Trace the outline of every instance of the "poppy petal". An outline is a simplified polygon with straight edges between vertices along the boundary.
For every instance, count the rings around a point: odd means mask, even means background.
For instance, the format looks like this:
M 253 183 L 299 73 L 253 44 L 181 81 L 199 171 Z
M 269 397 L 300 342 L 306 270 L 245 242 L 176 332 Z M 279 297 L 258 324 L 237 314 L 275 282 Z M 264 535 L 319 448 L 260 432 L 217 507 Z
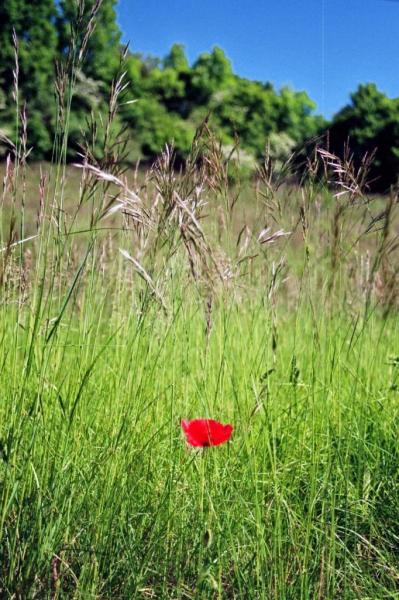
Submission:
M 190 421 L 186 420 L 182 420 L 181 425 L 186 437 L 188 444 L 195 447 L 201 447 L 216 446 L 226 442 L 230 439 L 233 430 L 233 426 L 229 424 L 225 425 L 212 419 L 195 419 Z

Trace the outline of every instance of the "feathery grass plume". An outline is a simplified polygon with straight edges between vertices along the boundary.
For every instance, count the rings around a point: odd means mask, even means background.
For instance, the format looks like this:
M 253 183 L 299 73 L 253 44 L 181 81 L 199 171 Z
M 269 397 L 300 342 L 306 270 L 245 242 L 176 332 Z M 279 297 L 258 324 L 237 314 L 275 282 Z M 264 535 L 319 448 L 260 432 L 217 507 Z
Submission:
M 215 183 L 207 176 L 202 180 L 204 166 L 198 170 L 196 165 L 200 157 L 200 137 L 202 130 L 200 129 L 195 140 L 185 168 L 177 175 L 174 169 L 174 154 L 172 148 L 167 147 L 155 165 L 153 172 L 154 181 L 159 195 L 157 205 L 159 207 L 157 233 L 160 240 L 166 230 L 170 239 L 177 239 L 185 247 L 191 274 L 196 282 L 204 281 L 211 285 L 215 276 L 223 281 L 223 277 L 211 246 L 200 223 L 206 205 L 205 194 Z
M 129 188 L 127 182 L 111 174 L 106 172 L 95 166 L 87 163 L 74 163 L 74 167 L 92 175 L 95 180 L 111 184 L 119 190 L 121 194 L 112 194 L 108 201 L 103 203 L 103 205 L 93 211 L 91 218 L 91 227 L 95 227 L 101 220 L 111 216 L 118 212 L 120 212 L 137 227 L 151 227 L 150 215 L 139 196 Z
M 328 151 L 321 148 L 316 149 L 319 155 L 320 155 L 326 168 L 327 178 L 327 182 L 338 189 L 334 195 L 337 199 L 343 196 L 347 196 L 350 205 L 357 201 L 363 202 L 367 199 L 366 195 L 372 181 L 369 180 L 369 176 L 370 168 L 375 156 L 375 151 L 369 154 L 365 154 L 362 159 L 360 166 L 356 169 L 353 157 L 351 153 L 349 144 L 345 144 L 344 155 L 342 159 Z
M 344 220 L 350 208 L 354 206 L 363 206 L 369 203 L 367 192 L 369 185 L 368 177 L 374 154 L 365 155 L 360 166 L 356 169 L 348 143 L 345 147 L 343 160 L 326 150 L 320 148 L 316 149 L 324 164 L 328 184 L 336 188 L 334 195 L 336 202 L 332 221 L 331 242 L 331 276 L 329 284 L 330 293 L 335 289 L 338 268 L 342 264 L 344 255 L 342 246 L 348 224 L 348 219 Z
M 271 244 L 280 238 L 291 235 L 291 232 L 286 232 L 281 229 L 271 233 L 271 228 L 267 227 L 260 232 L 257 239 L 260 244 Z
M 14 293 L 26 286 L 26 277 L 27 273 L 24 267 L 24 250 L 22 246 L 25 242 L 33 239 L 37 236 L 25 236 L 25 214 L 27 178 L 26 172 L 27 160 L 31 151 L 28 146 L 27 131 L 27 106 L 25 101 L 21 107 L 19 88 L 19 44 L 15 29 L 13 29 L 12 39 L 14 54 L 13 79 L 13 97 L 15 105 L 15 115 L 16 121 L 15 132 L 15 140 L 13 141 L 4 135 L 0 135 L 7 148 L 5 175 L 3 181 L 2 204 L 1 208 L 4 214 L 7 203 L 10 203 L 10 213 L 7 217 L 8 229 L 7 239 L 3 239 L 3 230 L 1 237 L 1 248 L 0 287 L 10 282 L 9 290 L 12 298 Z M 12 249 L 19 249 L 19 254 L 18 258 L 13 254 Z
M 281 195 L 277 192 L 288 183 L 295 172 L 295 160 L 296 156 L 295 152 L 291 153 L 285 161 L 277 168 L 277 161 L 272 156 L 270 150 L 270 143 L 265 146 L 265 154 L 262 162 L 258 167 L 256 173 L 256 194 L 263 202 L 267 210 L 271 215 L 275 215 L 275 219 L 281 218 L 283 209 L 281 203 Z

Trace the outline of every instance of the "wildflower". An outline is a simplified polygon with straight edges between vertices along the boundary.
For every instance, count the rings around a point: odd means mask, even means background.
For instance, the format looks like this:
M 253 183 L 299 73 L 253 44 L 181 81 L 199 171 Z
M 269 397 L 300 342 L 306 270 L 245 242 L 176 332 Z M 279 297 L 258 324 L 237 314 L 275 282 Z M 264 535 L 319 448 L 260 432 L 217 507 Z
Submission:
M 190 421 L 186 420 L 182 420 L 181 425 L 186 437 L 188 444 L 195 447 L 203 447 L 216 446 L 226 442 L 230 439 L 233 430 L 233 426 L 229 424 L 224 425 L 221 423 L 212 419 L 195 419 Z

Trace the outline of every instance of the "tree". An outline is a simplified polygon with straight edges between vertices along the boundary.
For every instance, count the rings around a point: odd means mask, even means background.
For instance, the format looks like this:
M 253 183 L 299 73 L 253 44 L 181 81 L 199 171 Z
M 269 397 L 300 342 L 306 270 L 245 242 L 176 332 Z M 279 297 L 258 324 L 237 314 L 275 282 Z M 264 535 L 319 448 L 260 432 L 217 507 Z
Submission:
M 392 116 L 395 107 L 393 101 L 377 89 L 376 85 L 372 83 L 359 85 L 356 91 L 351 95 L 351 103 L 345 107 L 334 117 L 332 126 L 337 126 L 341 129 L 346 127 L 350 136 L 357 144 L 362 145 L 373 139 Z
M 293 140 L 298 144 L 318 133 L 323 125 L 325 124 L 323 119 L 314 115 L 316 105 L 309 97 L 306 92 L 296 92 L 287 87 L 283 87 L 280 92 L 279 97 L 279 115 L 277 119 L 277 131 L 286 133 Z
M 397 180 L 399 172 L 399 163 L 397 152 L 399 145 L 399 101 L 391 99 L 377 89 L 374 83 L 360 85 L 351 96 L 351 102 L 337 113 L 328 129 L 329 133 L 329 146 L 331 151 L 342 156 L 345 145 L 349 145 L 350 150 L 353 154 L 355 165 L 359 166 L 365 154 L 375 153 L 370 173 L 370 179 L 374 179 L 373 189 L 384 190 Z
M 231 64 L 222 49 L 215 47 L 211 53 L 205 53 L 201 54 L 194 64 L 191 73 L 190 89 L 188 91 L 191 99 L 194 104 L 203 104 L 207 103 L 215 92 L 225 90 L 234 80 Z
M 72 157 L 81 143 L 88 120 L 99 123 L 107 121 L 107 103 L 111 82 L 120 70 L 121 34 L 116 21 L 115 0 L 34 0 L 8 0 L 0 4 L 0 105 L 4 105 L 0 127 L 3 132 L 10 132 L 16 116 L 12 112 L 14 53 L 12 34 L 14 26 L 19 40 L 20 82 L 20 100 L 28 103 L 29 143 L 34 145 L 33 158 L 51 157 L 54 135 L 68 134 L 67 156 Z M 277 93 L 271 84 L 247 80 L 234 75 L 230 61 L 221 48 L 215 47 L 211 52 L 201 54 L 191 68 L 182 44 L 174 44 L 163 60 L 150 56 L 128 53 L 124 67 L 129 88 L 125 92 L 116 118 L 121 126 L 126 125 L 132 134 L 134 151 L 152 159 L 166 143 L 173 143 L 181 156 L 187 153 L 196 128 L 208 115 L 216 134 L 226 147 L 232 147 L 238 135 L 242 149 L 257 159 L 263 155 L 266 144 L 271 142 L 279 159 L 294 142 L 301 143 L 318 130 L 321 121 L 314 114 L 314 104 L 304 92 L 295 92 L 286 88 Z M 378 124 L 370 122 L 365 139 L 377 135 L 393 136 L 397 128 L 389 126 L 384 111 L 387 107 L 375 91 L 366 89 L 356 96 L 349 117 L 353 120 L 353 112 L 361 124 L 359 132 L 353 126 L 355 138 L 361 139 L 363 113 L 367 113 L 369 97 L 374 101 L 373 116 Z M 57 88 L 62 106 L 57 119 L 54 93 L 54 61 L 59 61 L 67 66 Z M 67 73 L 73 76 L 73 97 L 69 97 L 70 88 L 66 85 Z
M 163 64 L 164 68 L 171 69 L 179 73 L 187 73 L 190 67 L 188 61 L 185 51 L 184 46 L 180 44 L 173 44 L 169 53 L 164 59 Z
M 161 152 L 166 144 L 173 144 L 179 156 L 187 155 L 195 130 L 189 122 L 182 119 L 176 114 L 167 111 L 165 107 L 154 98 L 149 95 L 140 99 L 135 103 L 126 106 L 123 114 L 125 122 L 128 123 L 134 135 L 136 135 L 140 145 L 142 155 L 147 158 L 152 158 Z
M 260 157 L 264 152 L 268 137 L 276 128 L 276 121 L 278 114 L 278 98 L 272 86 L 259 83 L 236 77 L 235 84 L 222 96 L 218 96 L 218 104 L 214 110 L 216 118 L 220 121 L 222 129 L 232 136 L 237 135 L 243 147 L 249 149 L 256 157 Z
M 13 40 L 13 30 L 15 30 L 18 46 L 19 75 L 18 79 L 20 107 L 26 101 L 27 107 L 29 145 L 33 145 L 36 157 L 43 156 L 51 151 L 52 143 L 52 132 L 54 116 L 53 90 L 54 86 L 54 64 L 56 59 L 57 43 L 57 34 L 55 24 L 56 11 L 54 0 L 36 0 L 33 8 L 31 2 L 24 0 L 9 0 L 0 4 L 0 86 L 4 93 L 6 107 L 3 114 L 3 120 L 13 122 L 12 114 L 14 101 L 13 97 L 14 79 L 13 71 L 15 67 Z
M 140 54 L 135 54 L 129 53 L 126 60 L 126 65 L 127 77 L 130 84 L 129 88 L 133 98 L 139 97 L 143 94 L 144 90 L 144 83 L 143 64 Z

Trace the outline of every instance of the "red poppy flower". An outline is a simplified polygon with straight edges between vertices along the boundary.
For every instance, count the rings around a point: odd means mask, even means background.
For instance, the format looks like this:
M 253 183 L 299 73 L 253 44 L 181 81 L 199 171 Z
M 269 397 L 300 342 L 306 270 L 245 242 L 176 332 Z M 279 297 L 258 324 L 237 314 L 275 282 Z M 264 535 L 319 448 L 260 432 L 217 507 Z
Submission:
M 229 440 L 232 434 L 233 426 L 229 424 L 224 425 L 221 423 L 212 419 L 195 419 L 190 421 L 186 420 L 182 420 L 181 425 L 186 437 L 188 444 L 195 447 L 206 447 L 219 445 Z

